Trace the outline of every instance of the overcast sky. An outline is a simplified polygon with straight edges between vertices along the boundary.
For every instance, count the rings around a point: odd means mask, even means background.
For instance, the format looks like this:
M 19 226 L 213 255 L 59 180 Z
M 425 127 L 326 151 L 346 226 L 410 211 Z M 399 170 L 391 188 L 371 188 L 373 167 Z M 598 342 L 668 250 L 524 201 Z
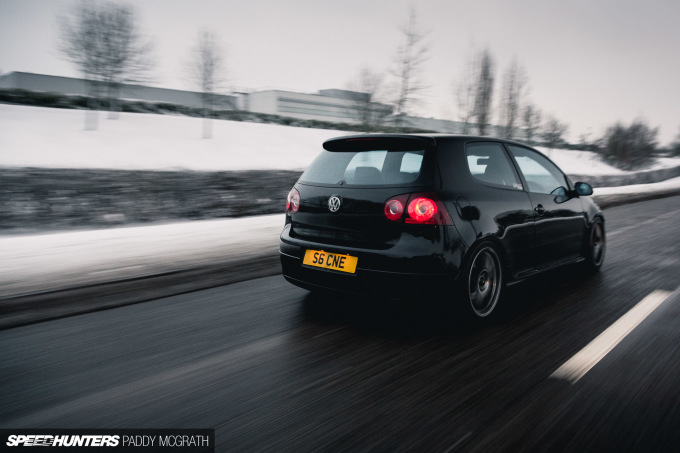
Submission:
M 144 34 L 155 43 L 154 85 L 195 90 L 185 64 L 202 28 L 214 30 L 226 51 L 228 86 L 253 90 L 277 88 L 310 93 L 325 88 L 347 88 L 363 66 L 387 74 L 402 36 L 399 28 L 406 22 L 410 5 L 415 5 L 422 28 L 429 31 L 430 57 L 426 64 L 425 80 L 430 87 L 418 113 L 437 118 L 456 119 L 454 83 L 460 76 L 471 54 L 486 46 L 496 59 L 496 101 L 503 72 L 514 57 L 527 70 L 532 103 L 570 125 L 569 138 L 575 142 L 583 132 L 600 137 L 608 125 L 620 120 L 627 123 L 642 117 L 652 126 L 660 128 L 659 140 L 664 144 L 673 140 L 680 128 L 680 0 L 420 0 L 416 2 L 405 0 L 145 0 L 134 2 Z M 79 73 L 60 53 L 57 15 L 67 12 L 73 0 L 0 0 L 0 72 L 19 71 L 78 77 Z

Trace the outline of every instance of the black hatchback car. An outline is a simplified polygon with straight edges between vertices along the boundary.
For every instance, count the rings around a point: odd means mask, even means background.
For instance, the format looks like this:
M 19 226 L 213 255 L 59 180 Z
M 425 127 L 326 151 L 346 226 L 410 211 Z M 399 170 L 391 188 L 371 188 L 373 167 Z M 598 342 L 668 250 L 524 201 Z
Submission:
M 494 311 L 504 286 L 558 266 L 578 262 L 591 271 L 599 270 L 605 255 L 604 216 L 590 197 L 593 188 L 586 183 L 573 183 L 554 163 L 534 149 L 513 141 L 471 136 L 370 134 L 335 138 L 323 143 L 324 150 L 301 176 L 288 195 L 285 225 L 281 235 L 280 254 L 284 277 L 291 283 L 310 290 L 333 290 L 360 294 L 375 293 L 390 297 L 439 299 L 458 304 L 474 317 L 485 318 Z

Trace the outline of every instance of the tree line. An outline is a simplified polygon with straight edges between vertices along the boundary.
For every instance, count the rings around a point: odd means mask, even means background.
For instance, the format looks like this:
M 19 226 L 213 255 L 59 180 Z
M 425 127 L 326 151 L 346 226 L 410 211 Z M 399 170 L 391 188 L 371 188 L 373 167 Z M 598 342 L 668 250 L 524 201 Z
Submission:
M 602 137 L 590 141 L 588 135 L 582 135 L 579 145 L 569 144 L 565 137 L 570 127 L 552 114 L 545 114 L 529 97 L 529 79 L 525 69 L 515 57 L 502 74 L 498 101 L 494 102 L 497 66 L 495 58 L 487 47 L 472 53 L 458 78 L 453 82 L 453 91 L 460 133 L 496 136 L 509 139 L 518 139 L 533 144 L 540 144 L 552 149 L 558 147 L 583 149 L 599 152 L 605 161 L 623 169 L 634 169 L 645 165 L 653 155 L 660 153 L 680 155 L 680 132 L 669 148 L 659 148 L 657 141 L 658 128 L 649 127 L 643 119 L 636 119 L 628 126 L 618 122 L 608 128 Z M 406 116 L 421 100 L 428 86 L 423 79 L 424 71 L 423 66 L 428 57 L 430 46 L 426 40 L 427 32 L 420 28 L 415 10 L 411 8 L 406 25 L 402 27 L 402 42 L 395 54 L 393 66 L 388 73 L 392 79 L 392 89 L 388 87 L 386 96 L 382 91 L 383 74 L 364 67 L 352 86 L 360 93 L 356 103 L 356 118 L 364 127 L 365 131 L 379 130 L 383 124 L 391 119 L 397 128 L 407 124 Z M 393 105 L 394 112 L 385 109 L 384 104 Z
M 492 135 L 510 139 L 521 138 L 531 143 L 541 142 L 551 147 L 567 144 L 564 137 L 569 127 L 552 115 L 544 115 L 539 108 L 528 100 L 528 77 L 523 67 L 515 58 L 503 74 L 499 102 L 495 103 L 496 67 L 495 59 L 487 47 L 472 54 L 453 85 L 453 95 L 457 112 L 456 120 L 460 126 L 459 132 L 465 134 Z M 421 102 L 428 88 L 425 78 L 424 65 L 429 57 L 430 45 L 426 40 L 428 33 L 421 28 L 416 10 L 411 9 L 405 25 L 401 27 L 402 41 L 395 52 L 392 66 L 385 75 L 370 68 L 362 68 L 356 78 L 350 85 L 356 92 L 355 119 L 361 123 L 367 131 L 377 130 L 388 121 L 398 127 L 407 126 L 408 117 Z M 385 105 L 392 107 L 385 110 Z
M 97 129 L 97 110 L 106 107 L 114 118 L 119 108 L 118 93 L 122 83 L 147 81 L 152 64 L 152 42 L 142 36 L 134 7 L 116 2 L 83 2 L 74 5 L 69 14 L 61 17 L 61 51 L 79 70 L 87 82 L 91 113 L 86 119 L 86 129 Z M 497 65 L 492 53 L 487 47 L 473 52 L 452 85 L 452 96 L 461 133 L 468 134 L 489 135 L 543 145 L 549 148 L 571 147 L 565 138 L 569 127 L 553 115 L 544 113 L 529 97 L 529 76 L 516 57 L 502 73 L 497 102 L 495 96 Z M 386 125 L 398 130 L 408 128 L 408 118 L 422 101 L 428 88 L 424 66 L 430 56 L 431 45 L 427 40 L 428 32 L 421 27 L 416 10 L 412 8 L 401 30 L 401 40 L 394 54 L 392 65 L 385 73 L 364 66 L 350 83 L 353 117 L 364 131 L 381 131 Z M 583 134 L 578 147 L 600 152 L 605 160 L 623 168 L 635 168 L 645 164 L 650 157 L 659 150 L 656 140 L 658 129 L 649 127 L 643 120 L 636 120 L 629 126 L 617 123 L 608 128 L 603 136 L 593 141 Z M 203 138 L 212 137 L 211 121 L 218 91 L 223 90 L 225 65 L 224 51 L 215 32 L 202 30 L 185 64 L 202 96 Z M 667 151 L 680 155 L 680 133 Z

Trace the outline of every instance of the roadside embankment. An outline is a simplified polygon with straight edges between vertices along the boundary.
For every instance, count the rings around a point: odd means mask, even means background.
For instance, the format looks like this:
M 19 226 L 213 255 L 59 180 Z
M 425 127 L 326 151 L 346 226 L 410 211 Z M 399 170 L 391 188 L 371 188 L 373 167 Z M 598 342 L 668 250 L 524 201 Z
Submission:
M 282 170 L 216 171 L 216 172 L 29 168 L 0 168 L 0 230 L 0 234 L 70 231 L 74 229 L 97 229 L 121 226 L 257 216 L 282 212 L 288 192 L 300 175 L 300 171 Z
M 120 226 L 245 217 L 278 213 L 282 211 L 288 192 L 300 175 L 301 171 L 283 170 L 221 171 L 217 172 L 23 168 L 0 168 L 0 234 L 31 233 L 109 228 Z M 594 187 L 616 187 L 655 183 L 680 176 L 680 167 L 619 175 L 571 175 L 572 180 L 588 182 Z M 602 206 L 625 202 L 633 197 L 629 192 L 625 197 L 601 197 Z M 641 187 L 635 190 L 646 196 L 647 188 Z

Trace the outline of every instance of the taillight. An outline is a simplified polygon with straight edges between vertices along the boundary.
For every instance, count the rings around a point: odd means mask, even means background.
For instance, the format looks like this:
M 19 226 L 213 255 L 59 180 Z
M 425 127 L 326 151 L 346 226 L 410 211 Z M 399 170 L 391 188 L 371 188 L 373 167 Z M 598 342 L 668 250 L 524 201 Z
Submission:
M 408 223 L 428 223 L 434 218 L 437 212 L 437 206 L 435 202 L 429 198 L 419 197 L 409 202 L 408 211 L 409 218 L 404 220 Z
M 395 197 L 387 201 L 384 208 L 385 215 L 391 221 L 415 224 L 453 225 L 453 222 L 443 203 L 432 193 L 427 193 L 423 194 L 406 194 Z
M 286 208 L 287 213 L 291 212 L 293 213 L 298 212 L 300 205 L 300 195 L 296 188 L 292 188 L 287 197 Z
M 396 199 L 390 199 L 385 205 L 384 211 L 386 216 L 389 220 L 396 221 L 400 220 L 404 212 L 404 205 L 400 200 Z

